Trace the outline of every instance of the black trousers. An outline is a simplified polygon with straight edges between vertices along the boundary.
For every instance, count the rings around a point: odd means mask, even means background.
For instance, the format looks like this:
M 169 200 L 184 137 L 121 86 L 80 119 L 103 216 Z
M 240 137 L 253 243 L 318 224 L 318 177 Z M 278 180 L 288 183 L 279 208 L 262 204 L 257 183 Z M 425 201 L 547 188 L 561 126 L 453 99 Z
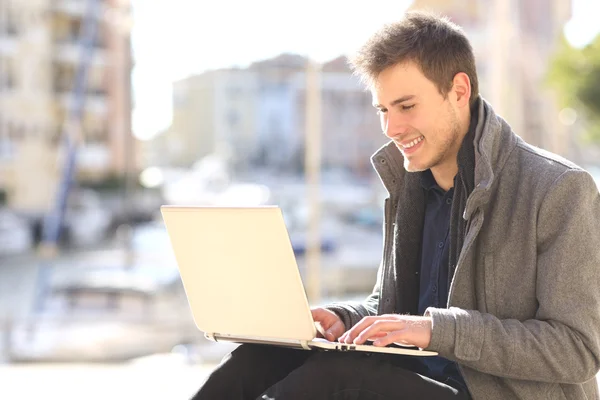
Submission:
M 415 372 L 419 368 L 412 358 L 399 355 L 377 354 L 357 352 L 332 352 L 299 350 L 280 347 L 244 344 L 225 357 L 220 365 L 211 374 L 192 400 L 234 400 L 238 399 L 261 400 L 331 399 L 336 400 L 399 400 L 406 399 L 413 400 L 452 399 L 457 400 L 470 399 L 469 395 L 452 387 L 426 377 Z

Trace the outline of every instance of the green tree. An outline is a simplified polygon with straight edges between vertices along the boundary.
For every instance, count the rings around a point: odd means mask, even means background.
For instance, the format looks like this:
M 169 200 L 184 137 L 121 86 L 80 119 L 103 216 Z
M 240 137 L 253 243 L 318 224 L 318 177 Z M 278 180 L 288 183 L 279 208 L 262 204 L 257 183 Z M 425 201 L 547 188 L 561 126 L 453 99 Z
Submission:
M 563 107 L 569 107 L 577 110 L 584 120 L 588 138 L 600 143 L 600 34 L 592 42 L 582 48 L 575 48 L 563 37 L 557 53 L 551 62 L 548 75 L 548 83 L 557 90 Z

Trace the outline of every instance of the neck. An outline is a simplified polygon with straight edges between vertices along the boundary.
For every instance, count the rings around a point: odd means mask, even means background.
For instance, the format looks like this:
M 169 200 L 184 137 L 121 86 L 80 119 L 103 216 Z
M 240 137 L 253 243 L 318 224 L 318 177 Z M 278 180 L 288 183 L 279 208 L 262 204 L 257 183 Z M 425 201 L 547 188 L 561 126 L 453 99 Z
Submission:
M 467 134 L 470 127 L 470 112 L 462 117 L 460 123 L 461 128 L 460 130 L 461 134 L 459 135 L 450 152 L 442 162 L 430 169 L 437 184 L 445 191 L 447 191 L 454 186 L 454 179 L 458 171 L 458 153 Z
M 447 191 L 454 186 L 454 179 L 458 171 L 458 165 L 456 161 L 456 153 L 454 159 L 451 159 L 452 163 L 447 163 L 450 165 L 437 165 L 436 167 L 432 167 L 431 170 L 433 176 L 436 182 L 444 191 Z

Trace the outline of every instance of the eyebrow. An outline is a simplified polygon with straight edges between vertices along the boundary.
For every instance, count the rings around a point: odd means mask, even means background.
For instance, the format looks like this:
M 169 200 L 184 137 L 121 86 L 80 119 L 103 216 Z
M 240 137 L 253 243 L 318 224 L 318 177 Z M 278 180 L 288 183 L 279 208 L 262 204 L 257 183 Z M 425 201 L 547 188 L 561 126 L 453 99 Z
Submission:
M 390 106 L 394 106 L 409 100 L 411 100 L 415 98 L 415 95 L 408 95 L 401 97 L 392 101 L 390 105 Z M 385 107 L 379 104 L 374 104 L 372 105 L 376 108 L 383 108 Z

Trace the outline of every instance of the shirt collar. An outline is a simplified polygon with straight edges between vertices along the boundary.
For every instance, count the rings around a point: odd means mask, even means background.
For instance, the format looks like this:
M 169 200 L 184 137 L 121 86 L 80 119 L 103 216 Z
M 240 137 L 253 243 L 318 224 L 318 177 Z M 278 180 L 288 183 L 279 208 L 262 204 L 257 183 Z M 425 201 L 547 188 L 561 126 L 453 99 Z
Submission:
M 420 181 L 422 188 L 428 191 L 433 190 L 437 190 L 443 193 L 447 192 L 441 188 L 437 183 L 430 169 L 428 169 L 420 173 Z M 455 185 L 447 191 L 453 191 L 454 187 L 456 186 L 457 176 L 455 176 L 453 180 Z
M 436 182 L 430 169 L 427 169 L 421 173 L 420 181 L 421 185 L 424 189 L 428 191 L 434 189 L 442 190 L 443 191 Z

